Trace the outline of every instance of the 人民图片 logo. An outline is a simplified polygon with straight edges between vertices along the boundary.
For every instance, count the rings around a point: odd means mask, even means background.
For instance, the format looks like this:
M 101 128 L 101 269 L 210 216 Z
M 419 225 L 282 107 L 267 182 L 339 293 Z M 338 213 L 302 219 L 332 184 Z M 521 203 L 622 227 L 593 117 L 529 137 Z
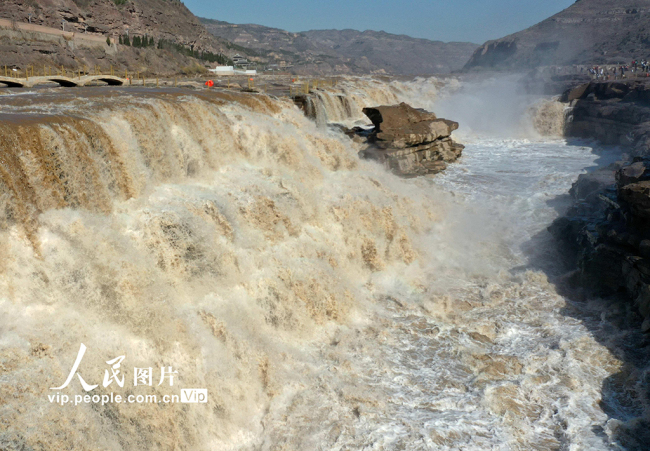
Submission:
M 179 373 L 170 366 L 162 366 L 154 371 L 154 367 L 141 368 L 133 367 L 133 387 L 144 386 L 154 387 L 154 380 L 158 381 L 157 386 L 161 386 L 167 380 L 169 387 L 174 387 L 174 377 Z M 74 395 L 74 404 L 85 403 L 98 403 L 105 404 L 110 402 L 145 403 L 158 403 L 158 396 L 154 394 L 142 395 L 129 394 L 124 396 L 110 392 L 110 394 L 78 395 Z M 105 362 L 110 367 L 105 369 L 101 384 L 105 389 L 114 383 L 121 388 L 125 388 L 126 372 L 122 370 L 122 363 L 125 359 L 126 355 L 121 355 Z M 86 392 L 90 392 L 97 388 L 100 383 L 92 384 L 86 381 L 80 373 L 80 365 L 87 349 L 85 345 L 81 343 L 77 356 L 67 377 L 63 384 L 57 387 L 53 387 L 49 389 L 60 391 L 69 386 L 76 375 L 81 385 Z M 207 403 L 208 397 L 207 389 L 181 389 L 181 395 L 164 395 L 160 397 L 162 402 L 167 403 L 181 402 L 186 403 Z M 73 401 L 69 395 L 58 393 L 54 395 L 48 395 L 49 401 L 59 403 L 63 405 Z
M 87 348 L 82 342 L 76 359 L 68 376 L 64 383 L 59 387 L 52 387 L 51 390 L 62 390 L 68 386 L 76 374 L 84 390 L 88 392 L 93 390 L 100 384 L 92 385 L 88 384 L 78 372 L 79 367 Z M 119 377 L 120 372 L 121 363 L 125 358 L 125 356 L 119 356 L 111 360 L 105 362 L 111 366 L 109 375 L 109 369 L 105 370 L 103 381 L 103 387 L 108 387 L 112 382 L 116 382 L 120 387 L 124 387 L 125 376 Z M 152 385 L 152 380 L 153 368 L 134 368 L 134 386 L 143 385 Z M 162 385 L 165 379 L 169 379 L 169 385 L 173 386 L 173 376 L 179 372 L 173 371 L 171 366 L 160 368 L 160 381 L 158 385 Z

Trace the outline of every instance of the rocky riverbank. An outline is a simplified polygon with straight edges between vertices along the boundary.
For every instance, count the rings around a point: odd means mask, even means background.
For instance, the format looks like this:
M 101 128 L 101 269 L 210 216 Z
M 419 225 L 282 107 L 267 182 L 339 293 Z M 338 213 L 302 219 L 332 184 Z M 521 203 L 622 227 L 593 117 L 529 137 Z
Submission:
M 555 221 L 549 230 L 559 239 L 569 245 L 577 261 L 576 281 L 581 285 L 605 296 L 618 294 L 631 298 L 643 318 L 642 329 L 650 333 L 650 156 L 650 83 L 643 81 L 616 81 L 580 85 L 565 92 L 560 100 L 569 104 L 565 133 L 568 137 L 591 138 L 606 144 L 622 146 L 625 153 L 620 161 L 580 177 L 571 190 L 574 204 L 565 216 Z

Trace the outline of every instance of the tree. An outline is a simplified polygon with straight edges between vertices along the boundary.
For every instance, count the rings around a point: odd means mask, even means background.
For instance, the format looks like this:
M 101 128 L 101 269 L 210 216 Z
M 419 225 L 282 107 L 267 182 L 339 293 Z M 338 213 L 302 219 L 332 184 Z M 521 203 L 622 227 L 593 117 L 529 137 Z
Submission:
M 111 45 L 111 42 L 110 37 L 107 37 L 106 40 L 107 44 L 110 48 Z

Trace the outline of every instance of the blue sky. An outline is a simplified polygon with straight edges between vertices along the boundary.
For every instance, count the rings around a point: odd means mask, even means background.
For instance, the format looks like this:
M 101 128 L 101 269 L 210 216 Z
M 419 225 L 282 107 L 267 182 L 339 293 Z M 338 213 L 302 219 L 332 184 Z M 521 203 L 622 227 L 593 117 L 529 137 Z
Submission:
M 444 41 L 469 41 L 479 43 L 504 36 L 528 27 L 570 6 L 575 0 L 402 0 L 327 0 L 323 1 L 303 0 L 241 0 L 228 2 L 213 0 L 184 0 L 185 5 L 196 15 L 235 23 L 253 23 L 280 28 L 294 32 L 315 29 L 339 29 L 350 28 L 360 30 L 368 29 Z

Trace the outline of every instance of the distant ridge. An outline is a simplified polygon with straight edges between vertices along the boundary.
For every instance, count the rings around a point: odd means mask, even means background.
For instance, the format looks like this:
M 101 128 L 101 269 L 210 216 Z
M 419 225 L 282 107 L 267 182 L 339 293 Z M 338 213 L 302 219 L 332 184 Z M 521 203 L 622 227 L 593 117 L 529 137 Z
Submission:
M 462 68 L 478 45 L 471 43 L 453 42 L 447 43 L 392 34 L 381 31 L 329 30 L 316 30 L 294 33 L 279 29 L 252 24 L 241 25 L 210 19 L 200 19 L 211 34 L 234 43 L 233 51 L 249 51 L 253 58 L 265 64 L 279 64 L 283 61 L 292 66 L 291 70 L 297 73 L 328 73 L 418 75 L 448 73 Z
M 479 70 L 483 69 L 498 70 L 526 69 L 550 65 L 597 64 L 628 62 L 633 59 L 650 58 L 650 0 L 579 0 L 567 9 L 525 30 L 496 40 L 488 41 L 475 52 L 465 67 L 466 70 Z

